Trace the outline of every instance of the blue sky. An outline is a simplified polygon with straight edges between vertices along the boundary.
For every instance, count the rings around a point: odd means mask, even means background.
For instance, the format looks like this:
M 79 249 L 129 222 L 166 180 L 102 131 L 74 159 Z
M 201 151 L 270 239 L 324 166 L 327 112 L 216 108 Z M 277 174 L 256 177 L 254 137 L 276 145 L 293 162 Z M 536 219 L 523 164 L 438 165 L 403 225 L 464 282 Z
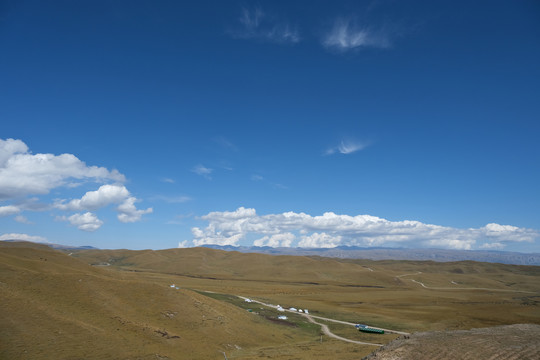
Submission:
M 181 1 L 18 1 L 0 2 L 0 239 L 15 238 L 105 248 L 157 249 L 208 244 L 328 247 L 340 245 L 485 249 L 540 252 L 540 7 L 536 1 Z

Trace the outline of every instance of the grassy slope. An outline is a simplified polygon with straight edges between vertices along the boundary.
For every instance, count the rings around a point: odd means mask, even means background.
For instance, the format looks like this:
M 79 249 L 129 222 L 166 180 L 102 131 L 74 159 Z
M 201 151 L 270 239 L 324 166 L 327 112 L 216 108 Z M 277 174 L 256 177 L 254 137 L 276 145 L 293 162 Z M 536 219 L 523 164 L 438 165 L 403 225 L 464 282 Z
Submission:
M 43 247 L 0 243 L 1 331 L 0 358 L 38 359 L 43 358 L 73 359 L 78 358 L 145 359 L 165 357 L 184 359 L 222 359 L 224 351 L 230 359 L 274 358 L 287 359 L 333 358 L 354 359 L 366 355 L 374 349 L 325 338 L 321 344 L 317 330 L 298 322 L 290 326 L 265 319 L 267 312 L 257 309 L 259 317 L 221 296 L 205 296 L 193 290 L 214 291 L 219 293 L 244 295 L 287 307 L 308 308 L 312 314 L 408 331 L 458 329 L 517 323 L 540 323 L 540 267 L 518 266 L 469 262 L 448 263 L 352 260 L 247 254 L 201 248 L 154 251 L 104 250 L 75 251 L 71 256 Z M 329 325 L 340 336 L 361 340 L 361 335 L 345 326 Z M 410 279 L 423 282 L 427 286 L 445 289 L 425 289 Z M 512 292 L 473 290 L 474 286 Z M 171 282 L 180 285 L 180 290 L 170 289 Z M 108 263 L 112 266 L 89 266 Z
M 231 252 L 201 248 L 154 251 L 82 251 L 76 255 L 88 262 L 120 259 L 124 269 L 134 269 L 152 271 L 167 279 L 171 277 L 189 287 L 200 287 L 210 290 L 252 296 L 285 306 L 301 307 L 353 322 L 366 322 L 407 331 L 457 329 L 517 323 L 540 323 L 539 299 L 540 291 L 540 267 L 470 262 L 444 263 L 413 261 L 342 260 L 312 257 L 277 256 Z M 436 289 L 426 289 L 410 280 L 416 280 Z M 473 288 L 488 288 L 500 291 L 477 290 Z
M 0 316 L 2 320 L 0 358 L 37 359 L 73 359 L 77 358 L 94 359 L 155 359 L 157 354 L 162 357 L 200 359 L 224 358 L 221 351 L 227 352 L 239 348 L 290 343 L 292 337 L 302 340 L 304 335 L 293 329 L 280 329 L 276 331 L 277 326 L 225 302 L 215 300 L 186 289 L 177 290 L 142 279 L 137 274 L 116 272 L 91 266 L 57 251 L 37 248 L 12 247 L 1 243 L 0 262 L 1 301 Z

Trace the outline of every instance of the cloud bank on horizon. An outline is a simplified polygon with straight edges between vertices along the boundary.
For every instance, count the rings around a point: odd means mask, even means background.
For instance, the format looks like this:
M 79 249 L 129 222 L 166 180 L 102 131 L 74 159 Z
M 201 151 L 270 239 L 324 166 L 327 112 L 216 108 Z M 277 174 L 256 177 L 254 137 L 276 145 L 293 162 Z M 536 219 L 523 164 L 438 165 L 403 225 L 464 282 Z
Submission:
M 466 250 L 480 249 L 501 250 L 510 242 L 534 242 L 540 235 L 538 230 L 491 223 L 479 228 L 460 229 L 407 220 L 401 221 L 392 221 L 369 215 L 338 215 L 332 212 L 327 212 L 320 216 L 312 216 L 304 213 L 286 212 L 279 214 L 258 215 L 255 209 L 241 207 L 234 211 L 212 212 L 200 218 L 209 223 L 204 229 L 192 227 L 193 245 L 198 246 L 210 244 L 238 246 L 242 240 L 255 236 L 254 246 L 322 248 L 330 248 L 338 246 L 360 246 L 364 247 L 385 246 L 440 248 Z M 182 242 L 180 246 L 185 247 L 188 243 Z

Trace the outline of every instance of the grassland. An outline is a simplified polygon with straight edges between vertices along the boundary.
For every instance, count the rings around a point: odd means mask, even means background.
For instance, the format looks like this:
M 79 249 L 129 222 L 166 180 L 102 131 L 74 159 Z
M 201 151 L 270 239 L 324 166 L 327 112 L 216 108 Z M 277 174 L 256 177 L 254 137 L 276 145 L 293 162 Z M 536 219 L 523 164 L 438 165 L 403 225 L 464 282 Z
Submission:
M 1 336 L 0 358 L 35 359 L 221 359 L 249 359 L 268 358 L 291 359 L 359 359 L 374 351 L 376 347 L 353 344 L 322 336 L 320 328 L 302 316 L 287 313 L 288 320 L 277 320 L 278 310 L 243 301 L 237 296 L 244 296 L 272 304 L 307 309 L 314 315 L 408 332 L 443 330 L 459 330 L 520 323 L 540 324 L 540 267 L 467 262 L 446 263 L 391 261 L 343 260 L 324 258 L 246 254 L 201 248 L 154 251 L 105 250 L 57 251 L 36 245 L 0 244 Z M 397 337 L 393 335 L 380 336 L 360 333 L 350 326 L 328 322 L 329 329 L 337 335 L 353 340 L 386 343 Z

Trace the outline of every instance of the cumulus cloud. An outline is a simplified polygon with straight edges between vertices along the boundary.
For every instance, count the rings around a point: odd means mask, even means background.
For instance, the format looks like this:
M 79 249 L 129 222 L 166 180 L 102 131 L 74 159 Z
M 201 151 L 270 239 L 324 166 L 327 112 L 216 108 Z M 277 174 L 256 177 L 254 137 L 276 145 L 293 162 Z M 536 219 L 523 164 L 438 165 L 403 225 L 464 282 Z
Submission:
M 6 206 L 0 206 L 0 217 L 8 216 L 16 214 L 17 214 L 22 210 L 18 207 L 13 205 L 8 205 Z
M 370 142 L 364 141 L 342 140 L 338 145 L 330 148 L 326 150 L 325 154 L 328 155 L 339 153 L 347 155 L 362 150 L 371 144 Z
M 339 235 L 332 236 L 323 232 L 324 233 L 314 233 L 310 235 L 306 235 L 302 236 L 302 240 L 298 244 L 299 247 L 310 248 L 332 248 L 340 245 L 342 237 Z
M 264 12 L 261 8 L 258 7 L 254 9 L 243 8 L 240 18 L 239 17 L 240 28 L 231 32 L 231 35 L 236 38 L 249 39 L 256 39 L 285 44 L 286 43 L 292 44 L 297 43 L 301 40 L 298 29 L 294 26 L 282 20 L 278 20 L 274 17 L 270 16 Z
M 281 247 L 290 247 L 292 243 L 296 237 L 293 233 L 284 233 L 282 234 L 276 234 L 269 236 L 267 235 L 260 239 L 254 241 L 254 245 L 257 246 Z
M 142 215 L 152 213 L 154 209 L 148 208 L 145 210 L 140 210 L 136 208 L 134 204 L 137 200 L 135 197 L 129 197 L 117 207 L 117 211 L 119 212 L 118 216 L 118 220 L 122 222 L 127 223 L 136 222 L 140 220 Z
M 45 237 L 32 235 L 17 233 L 8 233 L 0 235 L 0 241 L 15 240 L 28 241 L 33 242 L 44 243 L 48 243 L 47 239 Z
M 112 185 L 102 185 L 97 191 L 89 191 L 80 199 L 74 199 L 66 203 L 65 201 L 58 201 L 55 205 L 56 208 L 63 210 L 79 211 L 84 210 L 94 210 L 105 207 L 111 204 L 118 204 L 116 209 L 118 212 L 118 220 L 125 223 L 135 222 L 139 221 L 144 214 L 152 213 L 154 209 L 150 208 L 144 210 L 140 210 L 136 208 L 134 204 L 138 201 L 135 197 L 131 196 L 129 191 L 122 185 L 114 184 Z M 77 225 L 81 230 L 92 231 L 97 230 L 102 224 L 101 222 L 98 227 L 92 226 L 82 228 Z M 99 223 L 95 221 L 91 223 L 95 225 Z M 91 213 L 86 213 L 88 219 Z M 94 230 L 87 230 L 87 228 L 92 229 Z
M 116 170 L 109 170 L 103 167 L 89 166 L 72 154 L 32 154 L 27 146 L 23 141 L 14 139 L 0 140 L 0 201 L 9 201 L 14 203 L 0 206 L 0 216 L 18 215 L 14 220 L 24 223 L 30 223 L 20 213 L 24 211 L 39 211 L 55 209 L 66 211 L 81 212 L 68 217 L 63 216 L 58 217 L 85 231 L 94 231 L 101 227 L 103 223 L 96 215 L 88 211 L 94 211 L 112 204 L 117 204 L 118 218 L 121 222 L 132 222 L 140 220 L 142 215 L 152 212 L 152 208 L 141 210 L 136 209 L 134 205 L 137 200 L 122 183 L 126 178 Z M 76 187 L 89 181 L 103 183 L 97 190 L 86 192 L 80 199 L 66 200 L 57 200 L 53 205 L 40 203 L 38 199 L 29 195 L 46 195 L 52 190 L 58 191 L 63 188 L 71 188 Z
M 25 143 L 20 140 L 10 139 L 4 140 L 0 139 L 0 201 L 30 195 L 41 195 L 49 193 L 51 189 L 69 185 L 75 185 L 85 180 L 102 181 L 114 181 L 121 182 L 125 181 L 125 177 L 116 170 L 110 171 L 104 167 L 88 166 L 72 154 L 55 155 L 51 154 L 32 154 Z
M 100 187 L 95 191 L 89 191 L 80 199 L 73 199 L 67 203 L 59 202 L 55 206 L 62 210 L 70 210 L 74 211 L 87 210 L 95 210 L 106 206 L 110 204 L 119 203 L 128 198 L 130 194 L 125 186 L 116 184 L 112 185 L 107 184 Z
M 388 34 L 381 30 L 377 31 L 367 26 L 360 26 L 350 19 L 338 18 L 334 21 L 332 28 L 323 36 L 322 41 L 323 46 L 329 49 L 342 52 L 351 50 L 371 47 L 374 48 L 388 48 L 391 44 Z
M 57 217 L 57 220 L 62 221 L 68 221 L 71 225 L 75 226 L 79 229 L 84 231 L 91 232 L 98 230 L 103 224 L 103 221 L 99 219 L 96 215 L 90 212 L 82 213 L 77 213 L 72 215 L 68 217 L 65 216 Z
M 507 225 L 489 224 L 480 228 L 461 229 L 407 220 L 401 221 L 392 221 L 369 215 L 338 215 L 330 211 L 319 216 L 313 216 L 303 213 L 287 212 L 279 214 L 258 215 L 254 209 L 240 207 L 236 211 L 212 212 L 200 218 L 208 222 L 207 228 L 192 227 L 194 245 L 199 246 L 204 244 L 237 245 L 239 241 L 245 239 L 252 234 L 264 235 L 253 243 L 259 246 L 333 247 L 342 245 L 353 246 L 374 246 L 431 247 L 469 250 L 477 247 L 500 246 L 488 244 L 504 244 L 518 241 L 533 242 L 540 234 L 538 230 L 522 228 Z

